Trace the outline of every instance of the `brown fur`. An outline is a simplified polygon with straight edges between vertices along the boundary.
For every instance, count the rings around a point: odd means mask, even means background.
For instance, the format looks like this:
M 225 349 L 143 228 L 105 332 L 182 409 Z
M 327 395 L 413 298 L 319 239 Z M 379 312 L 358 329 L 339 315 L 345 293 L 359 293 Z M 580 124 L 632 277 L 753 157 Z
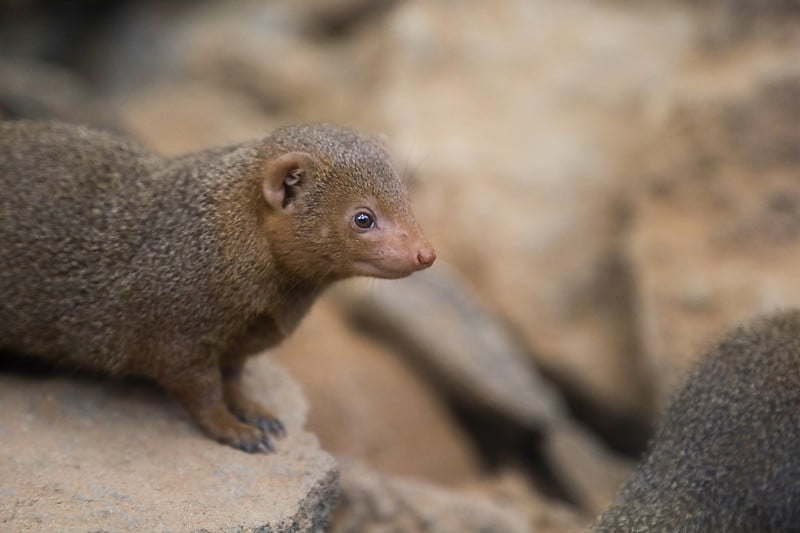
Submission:
M 0 328 L 0 350 L 22 353 L 118 375 L 140 375 L 156 381 L 181 402 L 203 428 L 215 438 L 248 451 L 271 449 L 268 433 L 281 434 L 283 429 L 270 412 L 248 400 L 239 389 L 239 374 L 248 356 L 274 345 L 291 333 L 319 293 L 330 283 L 356 274 L 399 278 L 430 265 L 436 256 L 414 221 L 405 190 L 384 150 L 369 138 L 350 129 L 325 124 L 284 127 L 263 140 L 205 151 L 170 160 L 161 158 L 129 140 L 83 127 L 53 122 L 0 122 Z M 376 227 L 364 230 L 353 225 L 354 213 L 367 209 L 376 216 Z
M 779 532 L 800 531 L 800 311 L 789 311 L 763 318 L 732 332 L 698 364 L 672 398 L 648 453 L 635 474 L 619 493 L 614 503 L 599 520 L 592 530 L 598 533 L 680 532 L 689 533 L 724 532 Z

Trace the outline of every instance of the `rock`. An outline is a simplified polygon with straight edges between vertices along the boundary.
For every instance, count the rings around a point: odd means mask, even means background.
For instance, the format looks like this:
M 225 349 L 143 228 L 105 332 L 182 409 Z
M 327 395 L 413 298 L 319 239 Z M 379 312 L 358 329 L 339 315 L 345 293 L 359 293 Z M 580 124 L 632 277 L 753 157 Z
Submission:
M 402 355 L 392 351 L 387 347 L 354 332 L 335 307 L 325 298 L 314 306 L 295 334 L 275 350 L 275 356 L 302 385 L 310 404 L 308 428 L 318 436 L 324 449 L 343 459 L 357 459 L 382 472 L 415 477 L 442 484 L 454 485 L 479 477 L 482 473 L 479 457 L 468 435 L 455 421 L 440 396 L 404 363 Z
M 0 60 L 0 119 L 49 119 L 53 118 L 76 122 L 111 123 L 111 114 L 100 111 L 100 106 L 92 102 L 92 94 L 85 82 L 67 70 L 57 66 L 31 60 Z
M 713 48 L 720 49 L 728 48 L 741 43 L 744 39 L 753 37 L 782 39 L 791 34 L 797 34 L 797 17 L 800 13 L 800 5 L 794 0 L 705 0 L 701 2 L 686 2 L 700 8 L 703 15 L 703 26 L 708 44 Z
M 396 4 L 400 0 L 308 0 L 301 3 L 290 0 L 283 0 L 283 5 L 294 10 L 302 17 L 309 31 L 318 36 L 336 37 L 350 32 L 372 22 Z
M 589 515 L 596 516 L 609 506 L 618 490 L 634 471 L 634 466 L 627 460 L 613 454 L 591 433 L 579 425 L 568 422 L 555 428 L 546 436 L 543 451 L 545 460 L 562 486 Z
M 0 507 L 1 528 L 16 531 L 44 528 L 55 531 L 285 531 L 292 527 L 304 531 L 322 531 L 335 504 L 338 489 L 336 465 L 330 455 L 320 450 L 316 438 L 302 429 L 308 407 L 299 389 L 279 367 L 262 357 L 251 362 L 246 384 L 255 397 L 275 408 L 287 427 L 288 437 L 277 443 L 277 454 L 251 455 L 214 442 L 202 434 L 166 396 L 150 387 L 119 382 L 9 374 L 0 375 Z
M 510 508 L 501 506 L 484 497 L 457 491 L 443 489 L 418 481 L 381 475 L 359 464 L 351 462 L 342 465 L 342 499 L 336 512 L 331 532 L 336 533 L 371 533 L 376 532 L 413 533 L 421 531 L 434 531 L 438 533 L 531 533 L 531 529 L 525 518 Z
M 352 103 L 362 101 L 363 87 L 362 80 L 370 74 L 364 69 L 359 69 L 359 54 L 349 54 L 345 43 L 311 40 L 307 34 L 307 13 L 294 2 L 264 2 L 249 0 L 222 4 L 206 3 L 195 5 L 176 16 L 167 31 L 163 31 L 149 53 L 158 57 L 155 65 L 142 65 L 141 70 L 151 72 L 152 79 L 188 79 L 238 92 L 265 111 L 289 114 L 293 120 L 320 121 L 326 120 L 350 122 Z M 138 21 L 128 21 L 134 29 L 148 26 L 147 13 Z M 117 46 L 118 52 L 110 54 L 109 62 L 113 63 L 115 57 L 125 54 L 127 48 Z M 128 75 L 129 81 L 123 84 L 136 90 L 136 77 Z
M 581 514 L 577 510 L 558 500 L 546 497 L 533 488 L 518 470 L 507 469 L 491 477 L 483 480 L 473 486 L 464 487 L 466 491 L 475 493 L 480 496 L 490 498 L 493 502 L 506 508 L 510 507 L 525 517 L 532 530 L 538 533 L 560 533 L 585 531 L 591 523 L 594 517 Z
M 156 84 L 127 95 L 120 112 L 120 124 L 128 133 L 164 155 L 173 156 L 206 148 L 229 145 L 264 137 L 277 127 L 289 121 L 279 115 L 267 113 L 246 96 L 237 91 L 207 83 L 186 81 Z
M 449 1 L 406 1 L 392 11 L 384 36 L 386 53 L 375 67 L 380 75 L 371 93 L 376 102 L 375 113 L 416 178 L 415 209 L 437 250 L 475 287 L 480 297 L 521 333 L 536 361 L 552 374 L 585 392 L 592 403 L 623 414 L 648 413 L 649 378 L 639 361 L 631 299 L 634 290 L 620 252 L 624 241 L 625 211 L 620 199 L 626 186 L 622 169 L 639 147 L 642 104 L 664 92 L 691 53 L 696 31 L 691 10 L 678 3 L 613 3 L 513 0 L 495 3 L 467 2 L 454 11 Z
M 767 80 L 752 79 L 749 92 L 738 88 L 727 96 L 720 95 L 711 103 L 705 99 L 685 101 L 654 139 L 652 148 L 645 152 L 646 165 L 637 198 L 635 222 L 631 237 L 630 252 L 636 273 L 643 346 L 657 379 L 661 402 L 691 362 L 702 354 L 721 333 L 755 314 L 797 304 L 800 299 L 796 265 L 800 264 L 800 183 L 797 179 L 800 139 L 800 73 L 785 73 Z
M 481 303 L 455 273 L 440 261 L 435 267 L 403 280 L 384 282 L 372 281 L 360 286 L 355 283 L 342 285 L 333 295 L 354 319 L 366 327 L 405 348 L 405 353 L 433 375 L 448 391 L 462 402 L 501 413 L 528 429 L 542 429 L 564 416 L 564 409 L 557 391 L 535 372 L 524 350 L 501 324 Z

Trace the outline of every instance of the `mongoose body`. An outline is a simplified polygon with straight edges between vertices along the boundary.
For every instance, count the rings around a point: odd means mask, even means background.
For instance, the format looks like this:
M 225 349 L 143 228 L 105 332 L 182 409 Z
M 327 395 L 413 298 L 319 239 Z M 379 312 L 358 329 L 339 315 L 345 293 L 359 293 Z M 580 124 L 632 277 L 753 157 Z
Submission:
M 800 311 L 789 311 L 762 318 L 731 333 L 691 371 L 668 405 L 648 453 L 632 478 L 621 490 L 614 503 L 592 529 L 597 533 L 658 532 L 779 532 L 800 531 Z
M 260 140 L 171 159 L 162 158 L 130 140 L 88 128 L 58 123 L 18 121 L 0 124 L 0 351 L 39 357 L 118 376 L 131 375 L 153 379 L 173 395 L 212 437 L 247 451 L 271 450 L 270 433 L 280 435 L 284 429 L 270 412 L 246 398 L 239 389 L 239 377 L 246 358 L 276 344 L 291 333 L 319 293 L 333 281 L 356 275 L 398 278 L 432 265 L 436 254 L 415 223 L 404 188 L 382 146 L 354 130 L 324 124 L 287 126 Z

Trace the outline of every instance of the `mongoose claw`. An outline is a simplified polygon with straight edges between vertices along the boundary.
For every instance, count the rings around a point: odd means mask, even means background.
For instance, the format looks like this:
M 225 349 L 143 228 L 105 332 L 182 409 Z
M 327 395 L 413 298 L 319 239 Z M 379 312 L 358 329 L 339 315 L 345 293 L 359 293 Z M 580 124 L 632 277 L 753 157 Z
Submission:
M 284 425 L 279 419 L 273 418 L 267 418 L 259 417 L 256 424 L 265 434 L 274 436 L 278 438 L 282 438 L 286 436 L 286 431 Z
M 257 444 L 257 451 L 263 453 L 274 453 L 276 450 L 270 441 L 265 437 L 263 441 Z
M 216 433 L 219 435 L 218 440 L 248 453 L 272 453 L 276 451 L 269 434 L 263 427 L 257 426 L 257 424 L 242 423 L 234 420 L 234 426 L 229 427 L 224 433 Z
M 248 453 L 274 453 L 276 450 L 265 433 L 262 440 L 256 441 L 241 440 L 234 446 Z

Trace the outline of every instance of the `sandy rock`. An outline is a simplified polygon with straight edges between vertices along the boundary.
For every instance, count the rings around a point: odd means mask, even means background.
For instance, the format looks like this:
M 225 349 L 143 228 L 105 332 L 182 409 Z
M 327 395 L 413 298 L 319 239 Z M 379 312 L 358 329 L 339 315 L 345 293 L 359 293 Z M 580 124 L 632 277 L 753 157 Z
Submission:
M 455 421 L 440 397 L 403 361 L 403 356 L 376 342 L 356 333 L 333 305 L 324 299 L 314 306 L 295 334 L 276 350 L 274 355 L 302 385 L 310 404 L 308 428 L 318 436 L 323 448 L 339 458 L 358 459 L 376 469 L 386 473 L 417 477 L 441 484 L 457 484 L 479 477 L 482 471 L 479 459 L 469 437 Z
M 336 511 L 331 531 L 335 533 L 413 533 L 425 531 L 440 533 L 531 533 L 535 533 L 522 515 L 510 508 L 496 504 L 488 498 L 468 493 L 442 489 L 419 481 L 382 475 L 357 463 L 351 462 L 342 465 L 342 495 L 340 504 Z
M 158 76 L 163 79 L 186 78 L 238 91 L 266 111 L 293 114 L 295 120 L 319 121 L 326 120 L 351 122 L 353 103 L 363 100 L 363 80 L 370 72 L 359 67 L 361 53 L 345 47 L 346 43 L 312 39 L 308 34 L 308 12 L 296 2 L 266 2 L 246 0 L 221 4 L 212 2 L 193 7 L 182 16 L 177 18 L 154 51 L 163 57 Z
M 545 459 L 552 469 L 555 476 L 580 506 L 592 516 L 596 516 L 609 506 L 619 488 L 632 475 L 634 466 L 631 462 L 613 454 L 591 433 L 584 428 L 574 423 L 566 423 L 554 429 L 545 437 L 544 453 Z
M 737 45 L 747 38 L 783 38 L 791 33 L 797 34 L 797 24 L 800 6 L 795 0 L 705 0 L 701 2 L 686 2 L 699 9 L 703 16 L 704 40 L 714 49 L 720 50 Z
M 407 355 L 427 370 L 462 402 L 499 412 L 527 428 L 543 428 L 565 415 L 561 399 L 556 390 L 535 372 L 523 348 L 503 326 L 480 302 L 456 274 L 440 261 L 435 267 L 403 280 L 387 282 L 352 283 L 340 286 L 334 296 L 353 318 L 371 330 L 405 348 Z
M 247 96 L 233 90 L 208 83 L 186 81 L 153 85 L 125 96 L 120 113 L 120 124 L 128 133 L 162 154 L 172 156 L 205 148 L 223 146 L 248 141 L 266 136 L 276 127 L 290 122 L 279 115 L 266 113 Z
M 669 84 L 691 51 L 695 30 L 689 9 L 674 3 L 614 3 L 513 0 L 495 3 L 467 2 L 455 9 L 446 1 L 406 1 L 392 12 L 386 34 L 386 56 L 378 67 L 381 75 L 374 89 L 378 113 L 398 153 L 407 154 L 407 165 L 416 177 L 416 210 L 441 258 L 448 260 L 477 288 L 479 295 L 521 331 L 538 362 L 585 392 L 595 403 L 626 414 L 647 411 L 647 377 L 638 366 L 628 275 L 619 255 L 625 216 L 618 199 L 625 186 L 620 169 L 641 138 L 636 128 L 641 104 Z
M 751 90 L 711 102 L 704 100 L 689 101 L 676 111 L 647 153 L 647 164 L 637 202 L 630 249 L 640 295 L 638 306 L 644 347 L 657 380 L 662 401 L 691 361 L 700 356 L 723 331 L 755 314 L 798 304 L 800 293 L 796 264 L 800 264 L 800 183 L 797 178 L 800 112 L 800 75 L 784 74 L 778 78 L 752 82 Z
M 546 497 L 539 493 L 519 471 L 507 469 L 472 486 L 465 487 L 465 490 L 490 499 L 499 505 L 512 508 L 517 512 L 525 516 L 533 531 L 537 533 L 563 533 L 585 531 L 594 519 L 594 515 L 585 515 L 574 508 L 562 502 Z
M 337 498 L 337 469 L 332 457 L 320 450 L 316 438 L 302 429 L 308 407 L 299 389 L 280 368 L 263 358 L 252 361 L 246 384 L 260 400 L 276 409 L 287 427 L 288 437 L 278 442 L 278 452 L 270 455 L 251 455 L 217 443 L 202 435 L 176 405 L 153 387 L 55 376 L 24 376 L 3 372 L 0 380 L 0 529 L 11 531 L 36 530 L 63 531 L 262 531 L 261 527 L 282 531 L 292 527 L 305 531 L 322 531 Z
M 305 19 L 305 25 L 316 35 L 336 36 L 353 31 L 363 25 L 373 22 L 375 18 L 383 15 L 401 0 L 307 0 L 301 3 L 290 0 L 283 0 L 281 5 L 292 9 Z
M 65 69 L 56 66 L 34 61 L 29 61 L 0 59 L 0 119 L 28 118 L 33 119 L 54 118 L 76 122 L 108 122 L 109 117 L 103 116 L 96 105 L 91 104 L 92 95 L 87 85 L 79 78 Z

